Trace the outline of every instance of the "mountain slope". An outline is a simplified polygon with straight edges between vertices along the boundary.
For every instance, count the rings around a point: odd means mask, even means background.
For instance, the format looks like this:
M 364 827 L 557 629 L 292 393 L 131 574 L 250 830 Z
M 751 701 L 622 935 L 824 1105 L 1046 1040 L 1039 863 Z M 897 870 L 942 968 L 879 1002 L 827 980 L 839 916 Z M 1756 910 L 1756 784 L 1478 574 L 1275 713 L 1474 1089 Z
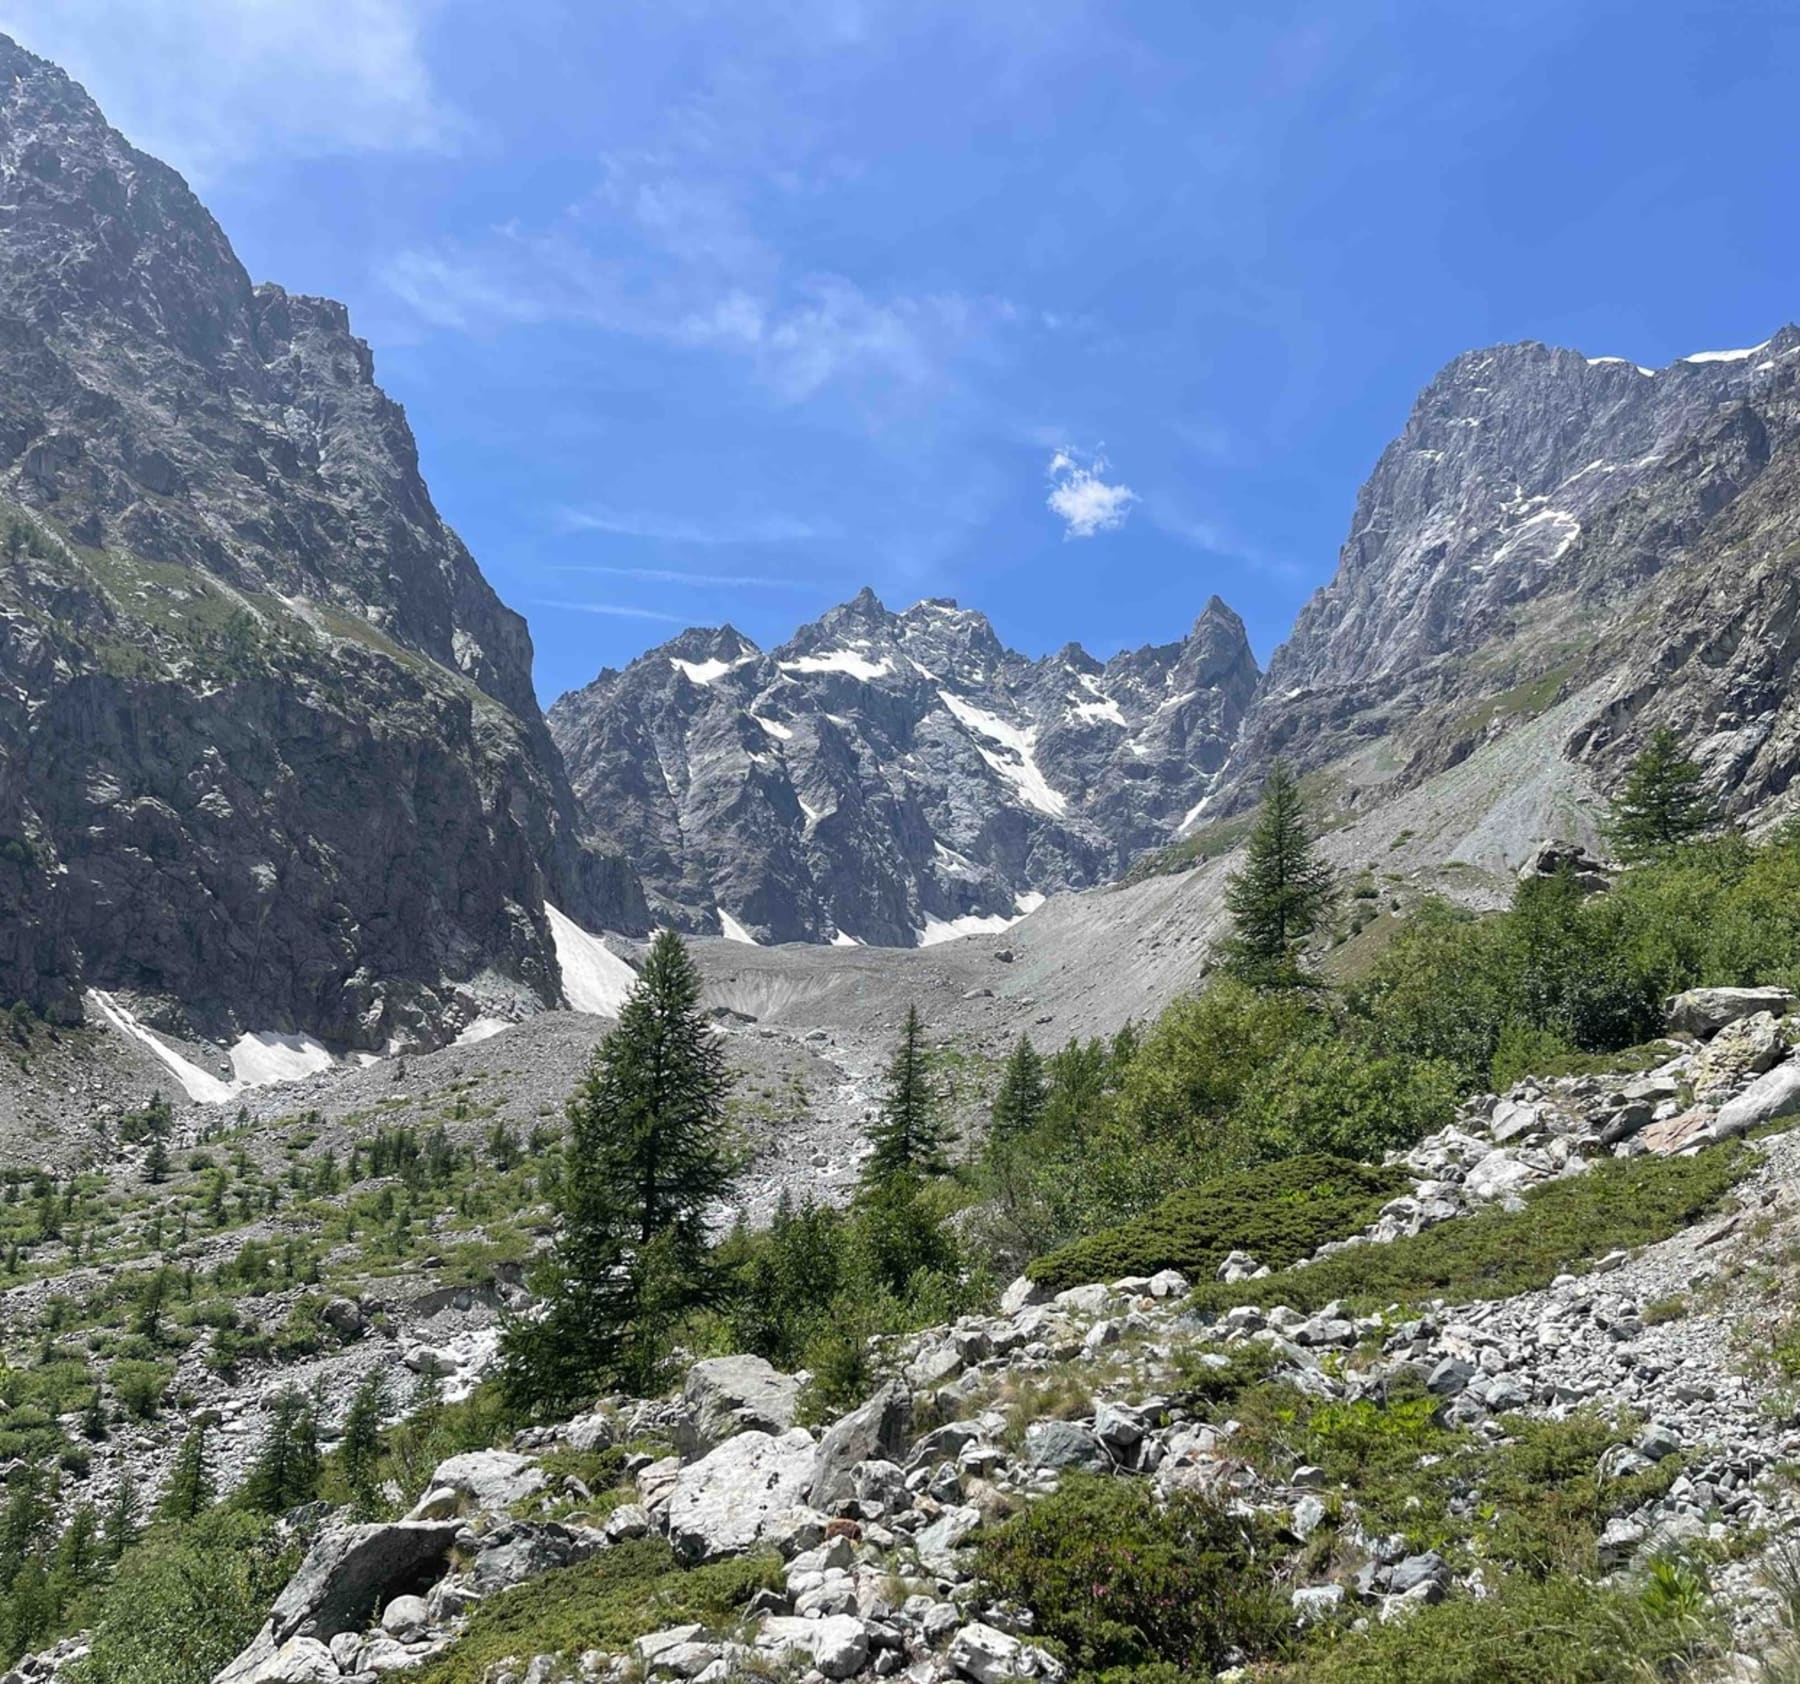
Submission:
M 530 638 L 432 507 L 403 412 L 374 385 L 370 354 L 337 304 L 251 284 L 217 225 L 174 172 L 133 149 L 62 72 L 0 37 L 0 840 L 0 898 L 20 914 L 0 927 L 0 996 L 70 1016 L 84 986 L 133 991 L 191 1033 L 301 1029 L 361 1049 L 438 1037 L 488 1000 L 555 1002 L 560 990 L 544 897 L 585 921 L 642 926 L 643 900 L 623 860 L 583 845 L 569 790 L 530 690 Z
M 1137 852 L 1167 838 L 1211 785 L 1257 679 L 1241 621 L 1215 597 L 1184 640 L 1098 662 L 1075 645 L 1035 662 L 1002 647 L 984 616 L 939 599 L 893 614 L 866 590 L 766 654 L 729 627 L 689 632 L 556 702 L 548 718 L 585 811 L 623 842 L 664 914 L 690 929 L 720 928 L 761 940 L 912 945 L 978 927 L 997 928 L 1049 892 L 1107 881 Z

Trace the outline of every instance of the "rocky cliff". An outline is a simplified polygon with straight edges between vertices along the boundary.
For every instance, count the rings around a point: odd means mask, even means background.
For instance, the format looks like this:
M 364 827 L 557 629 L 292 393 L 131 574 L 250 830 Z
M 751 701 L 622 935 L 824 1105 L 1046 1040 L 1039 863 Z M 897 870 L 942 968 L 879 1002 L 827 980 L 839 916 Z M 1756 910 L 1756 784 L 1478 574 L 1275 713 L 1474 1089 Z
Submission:
M 585 811 L 622 841 L 663 913 L 688 929 L 717 929 L 763 941 L 833 941 L 904 947 L 977 928 L 997 928 L 1050 892 L 1108 881 L 1139 851 L 1169 838 L 1212 785 L 1256 683 L 1256 666 L 1238 617 L 1214 597 L 1185 639 L 1099 661 L 1074 644 L 1036 661 L 1003 648 L 984 615 L 935 599 L 894 614 L 866 590 L 766 654 L 730 627 L 691 631 L 558 701 L 548 717 Z
M 300 1029 L 353 1048 L 434 1038 L 495 996 L 553 1003 L 561 989 L 543 902 L 548 896 L 584 922 L 641 927 L 644 905 L 628 865 L 586 843 L 530 686 L 530 638 L 432 507 L 403 412 L 374 383 L 370 354 L 337 304 L 251 283 L 216 223 L 173 171 L 133 149 L 63 73 L 0 37 L 0 902 L 0 995 L 68 1016 L 85 986 L 133 991 L 193 1033 Z
M 1583 698 L 1557 750 L 1576 776 L 1606 790 L 1653 720 L 1670 719 L 1699 748 L 1718 792 L 1738 815 L 1758 817 L 1785 790 L 1794 762 L 1795 734 L 1785 698 L 1793 637 L 1793 594 L 1786 561 L 1793 540 L 1800 329 L 1790 327 L 1750 350 L 1695 354 L 1657 371 L 1528 342 L 1459 356 L 1430 384 L 1361 492 L 1335 579 L 1310 601 L 1270 666 L 1200 822 L 1247 806 L 1275 754 L 1323 774 L 1321 782 L 1350 811 L 1422 782 L 1565 698 Z

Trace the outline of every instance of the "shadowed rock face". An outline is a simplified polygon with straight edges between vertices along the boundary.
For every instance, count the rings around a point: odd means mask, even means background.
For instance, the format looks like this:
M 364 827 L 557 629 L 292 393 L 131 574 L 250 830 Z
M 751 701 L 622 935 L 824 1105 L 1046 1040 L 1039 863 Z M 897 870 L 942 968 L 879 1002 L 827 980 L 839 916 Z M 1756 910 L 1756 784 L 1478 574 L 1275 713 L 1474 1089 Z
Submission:
M 663 914 L 689 929 L 718 929 L 720 910 L 759 939 L 911 945 L 936 922 L 1014 916 L 1023 898 L 1108 881 L 1140 850 L 1166 840 L 1212 784 L 1257 679 L 1240 619 L 1215 597 L 1184 640 L 1097 661 L 1075 644 L 1036 662 L 1002 647 L 984 616 L 940 599 L 893 614 L 867 590 L 766 653 L 729 627 L 691 631 L 558 701 L 549 719 L 585 811 L 624 843 Z
M 493 994 L 555 1001 L 560 987 L 542 905 L 546 895 L 585 923 L 642 928 L 643 898 L 622 859 L 584 845 L 569 789 L 530 689 L 530 637 L 432 506 L 403 413 L 373 382 L 371 356 L 338 304 L 251 284 L 217 225 L 173 171 L 132 149 L 64 74 L 0 37 L 0 902 L 0 994 L 68 1015 L 86 984 L 184 1004 L 193 1029 L 300 1028 L 356 1047 L 434 1038 Z

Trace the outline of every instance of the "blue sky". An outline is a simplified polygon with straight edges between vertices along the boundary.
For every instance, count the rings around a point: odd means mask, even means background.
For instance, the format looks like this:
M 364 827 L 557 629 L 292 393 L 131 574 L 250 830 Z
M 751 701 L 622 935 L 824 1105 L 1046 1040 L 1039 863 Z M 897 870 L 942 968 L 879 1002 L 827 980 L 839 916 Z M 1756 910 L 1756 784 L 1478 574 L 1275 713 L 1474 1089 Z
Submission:
M 868 582 L 893 606 L 943 594 L 988 611 L 1005 640 L 1033 654 L 1077 638 L 1099 654 L 1180 634 L 1214 590 L 1241 611 L 1264 658 L 1335 561 L 1358 485 L 1431 373 L 1462 348 L 1531 337 L 1656 365 L 1696 350 L 1754 344 L 1797 313 L 1790 112 L 1800 64 L 1800 13 L 1789 4 L 1509 0 L 1509 5 L 1035 0 L 0 0 L 0 26 L 72 70 L 129 136 L 189 174 L 255 277 L 343 299 L 417 431 L 431 489 L 502 595 L 531 619 L 545 701 L 691 623 L 731 622 L 766 645 Z

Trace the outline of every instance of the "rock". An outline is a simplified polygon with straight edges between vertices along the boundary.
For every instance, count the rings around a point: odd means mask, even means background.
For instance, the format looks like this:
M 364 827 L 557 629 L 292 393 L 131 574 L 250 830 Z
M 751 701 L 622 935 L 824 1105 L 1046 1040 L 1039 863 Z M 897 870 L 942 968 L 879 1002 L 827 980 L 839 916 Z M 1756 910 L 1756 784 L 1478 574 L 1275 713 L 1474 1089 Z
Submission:
M 1800 1059 L 1791 1059 L 1758 1078 L 1741 1094 L 1720 1108 L 1709 1132 L 1716 1141 L 1733 1138 L 1770 1121 L 1800 1112 Z
M 486 1450 L 465 1453 L 449 1458 L 435 1469 L 430 1482 L 431 1492 L 448 1489 L 461 1493 L 480 1511 L 502 1514 L 542 1489 L 546 1481 L 542 1467 L 531 1457 L 508 1450 Z
M 1296 1616 L 1302 1625 L 1313 1624 L 1332 1617 L 1343 1606 L 1346 1592 L 1340 1583 L 1312 1586 L 1298 1587 L 1291 1593 L 1290 1600 Z
M 430 1622 L 429 1608 L 423 1597 L 408 1594 L 396 1597 L 388 1603 L 381 1616 L 381 1628 L 389 1635 L 403 1641 L 409 1641 L 422 1635 Z
M 1072 1314 L 1102 1315 L 1112 1304 L 1115 1296 L 1110 1286 L 1102 1283 L 1094 1283 L 1067 1289 L 1056 1294 L 1052 1302 L 1055 1308 Z
M 1291 1523 L 1291 1529 L 1295 1536 L 1303 1542 L 1310 1538 L 1327 1517 L 1326 1504 L 1317 1496 L 1309 1493 L 1303 1496 L 1295 1503 Z
M 777 1436 L 753 1429 L 736 1435 L 678 1473 L 665 1520 L 671 1544 L 683 1561 L 691 1565 L 746 1551 L 758 1541 L 772 1516 L 805 1502 L 814 1485 L 820 1451 L 808 1431 L 796 1428 Z
M 344 1297 L 335 1297 L 328 1301 L 321 1313 L 321 1318 L 341 1339 L 348 1340 L 361 1334 L 366 1324 L 361 1308 L 354 1300 Z
M 915 1537 L 915 1547 L 922 1561 L 930 1565 L 948 1565 L 955 1552 L 970 1535 L 981 1527 L 982 1521 L 981 1511 L 970 1505 L 949 1506 Z
M 1192 1285 L 1186 1276 L 1177 1270 L 1171 1268 L 1159 1271 L 1151 1276 L 1148 1283 L 1148 1289 L 1151 1296 L 1156 1299 L 1185 1298 L 1192 1289 Z
M 811 1507 L 828 1512 L 853 1494 L 853 1471 L 860 1462 L 881 1459 L 904 1462 L 912 1423 L 911 1393 L 901 1381 L 890 1381 L 865 1404 L 841 1418 L 825 1434 L 818 1446 L 816 1468 L 808 1498 Z
M 1022 1646 L 1018 1639 L 985 1623 L 973 1622 L 959 1628 L 951 1643 L 947 1660 L 955 1673 L 978 1684 L 1003 1684 L 1016 1677 L 1016 1663 Z
M 1103 1445 L 1093 1432 L 1078 1422 L 1055 1420 L 1041 1420 L 1030 1423 L 1025 1435 L 1025 1459 L 1033 1467 L 1057 1470 L 1080 1469 L 1091 1471 L 1105 1471 L 1112 1465 Z
M 1392 1595 L 1405 1595 L 1423 1585 L 1434 1584 L 1441 1590 L 1449 1585 L 1450 1570 L 1443 1557 L 1437 1551 L 1428 1551 L 1421 1554 L 1406 1557 L 1392 1568 L 1387 1587 Z
M 295 1637 L 315 1639 L 329 1661 L 325 1644 L 339 1633 L 361 1629 L 377 1607 L 435 1577 L 441 1571 L 461 1527 L 459 1522 L 406 1522 L 340 1527 L 327 1531 L 314 1544 L 273 1605 L 267 1622 L 252 1643 L 218 1675 L 215 1684 L 271 1684 L 285 1675 L 266 1669 L 277 1664 L 282 1647 Z
M 1038 1283 L 1025 1276 L 1020 1276 L 1010 1283 L 1002 1294 L 999 1307 L 1001 1315 L 1011 1318 L 1026 1308 L 1047 1302 L 1050 1296 L 1047 1290 Z
M 779 1371 L 760 1356 L 736 1355 L 697 1361 L 687 1373 L 683 1395 L 688 1417 L 677 1428 L 677 1441 L 684 1455 L 690 1458 L 703 1455 L 738 1432 L 752 1429 L 777 1436 L 793 1427 L 801 1382 Z
M 839 1679 L 855 1676 L 867 1662 L 869 1650 L 868 1630 L 859 1618 L 849 1615 L 836 1615 L 814 1620 L 793 1616 L 765 1616 L 755 1638 L 756 1647 L 784 1655 L 802 1655 L 808 1658 L 826 1678 Z
M 487 1596 L 594 1554 L 604 1543 L 604 1535 L 585 1528 L 577 1529 L 554 1522 L 528 1522 L 512 1521 L 479 1535 L 481 1545 L 469 1577 L 474 1590 Z
M 563 1438 L 574 1449 L 585 1452 L 593 1452 L 606 1449 L 616 1442 L 616 1429 L 609 1417 L 597 1411 L 574 1418 L 563 1429 Z
M 1661 1461 L 1672 1455 L 1679 1454 L 1682 1448 L 1682 1439 L 1680 1434 L 1668 1426 L 1653 1422 L 1637 1439 L 1635 1447 L 1638 1453 L 1652 1463 Z
M 1796 1005 L 1795 996 L 1783 987 L 1768 986 L 1751 988 L 1727 987 L 1692 989 L 1671 997 L 1664 1004 L 1665 1023 L 1671 1032 L 1691 1034 L 1702 1039 L 1709 1038 L 1728 1025 L 1759 1012 L 1766 1012 L 1778 1018 L 1787 1014 Z

